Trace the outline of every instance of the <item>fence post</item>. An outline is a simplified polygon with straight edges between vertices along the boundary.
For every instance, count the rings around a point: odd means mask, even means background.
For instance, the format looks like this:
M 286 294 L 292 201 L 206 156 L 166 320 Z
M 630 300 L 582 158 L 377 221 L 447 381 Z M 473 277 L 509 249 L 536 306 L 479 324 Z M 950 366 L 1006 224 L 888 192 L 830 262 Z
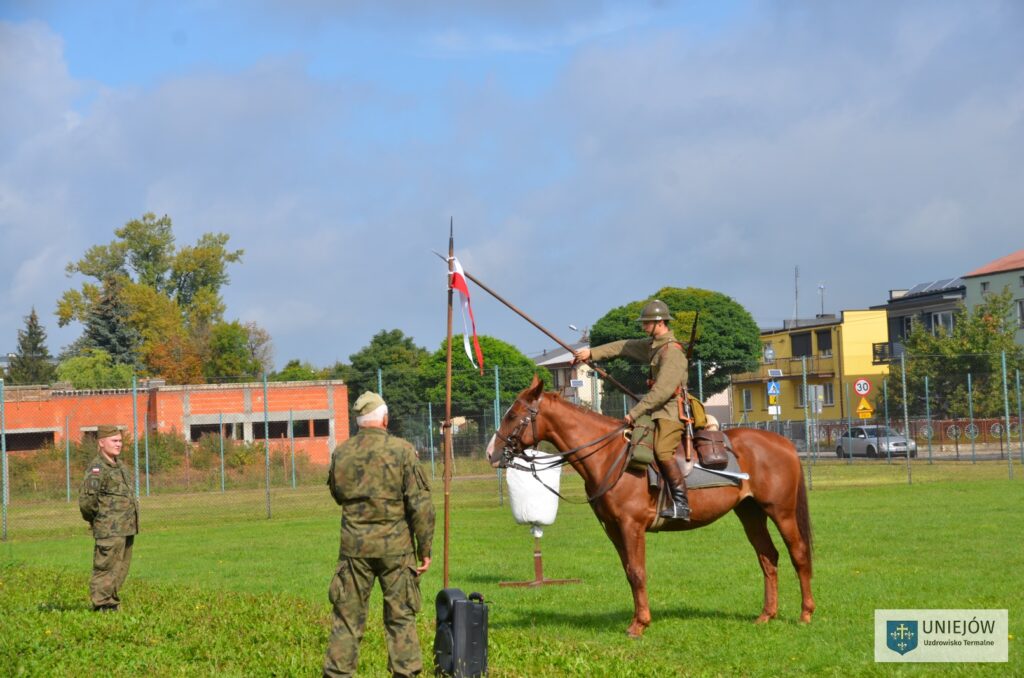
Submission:
M 70 450 L 69 427 L 69 417 L 67 414 L 65 420 L 65 429 L 64 433 L 65 443 L 66 480 L 67 503 L 70 503 L 71 499 L 70 470 Z
M 969 421 L 969 425 L 968 429 L 965 429 L 965 433 L 974 429 L 973 391 L 972 386 L 972 376 L 969 371 L 967 375 L 968 389 Z M 976 436 L 970 436 L 971 442 L 971 450 L 972 464 L 976 463 L 976 453 L 975 440 Z
M 928 448 L 929 464 L 933 463 L 932 445 L 931 441 L 934 434 L 934 430 L 931 424 L 930 415 L 929 376 L 925 375 L 924 379 L 926 414 L 926 426 L 931 435 L 927 436 L 928 442 Z
M 293 414 L 293 410 L 289 409 L 289 424 L 288 429 L 290 445 L 291 465 L 291 479 L 292 489 L 296 488 L 295 450 L 294 445 Z
M 494 365 L 494 386 L 495 390 L 494 407 L 494 428 L 496 433 L 500 425 L 500 386 L 499 365 Z M 500 467 L 495 469 L 499 495 L 499 506 L 503 506 L 503 498 L 502 471 Z
M 846 400 L 846 410 L 848 429 L 847 431 L 852 445 L 852 402 L 850 399 L 850 386 L 849 382 L 844 383 Z M 853 464 L 853 459 L 852 448 L 846 451 L 845 450 L 848 464 Z
M 7 541 L 8 523 L 7 513 L 9 498 L 9 481 L 6 436 L 5 407 L 4 380 L 0 377 L 0 457 L 2 457 L 2 469 L 0 469 L 2 484 L 2 531 L 0 535 L 0 540 Z
M 1016 369 L 1016 394 L 1018 407 L 1017 412 L 1018 416 L 1017 420 L 1019 447 L 1020 451 L 1021 463 L 1024 464 L 1024 417 L 1022 417 L 1022 395 L 1020 370 Z
M 802 384 L 804 419 L 804 437 L 805 457 L 809 457 L 810 453 L 809 425 L 808 396 L 806 362 L 806 356 L 801 356 L 802 376 Z M 807 469 L 808 489 L 813 489 L 812 464 L 808 463 L 806 465 Z
M 268 391 L 267 375 L 264 371 L 263 378 L 263 395 L 264 417 L 265 468 L 265 489 L 266 511 L 267 520 L 271 518 L 270 470 L 269 424 Z
M 133 373 L 132 380 L 132 411 L 133 415 L 132 428 L 134 463 L 135 496 L 140 497 L 140 481 L 139 458 L 138 433 L 137 420 L 137 379 Z
M 901 365 L 903 411 L 905 426 L 905 438 L 907 442 L 905 450 L 905 454 L 907 469 L 907 474 L 908 484 L 912 484 L 912 476 L 910 460 L 910 443 L 912 439 L 910 431 L 908 409 L 906 380 L 905 359 L 905 353 L 901 353 L 900 357 Z M 915 455 L 916 453 L 916 443 L 915 445 Z
M 219 442 L 220 464 L 220 473 L 221 489 L 222 493 L 225 492 L 225 474 L 224 451 L 223 419 L 223 415 L 222 411 L 219 415 Z
M 1001 355 L 1002 376 L 1003 382 L 1004 408 L 1005 425 L 1004 428 L 1007 442 L 1008 476 L 1011 480 L 1013 477 L 1013 471 L 1012 452 L 1010 451 L 1009 428 L 1010 421 L 1007 374 L 1006 359 L 1006 353 L 1004 349 Z
M 150 474 L 149 451 L 149 443 L 148 436 L 149 432 L 148 415 L 148 406 L 144 418 L 144 446 L 145 464 L 146 486 L 146 497 L 150 496 Z
M 699 358 L 697 361 L 698 393 L 698 397 L 702 404 L 704 403 L 703 386 L 702 361 Z
M 433 436 L 434 432 L 432 418 L 432 402 L 428 401 L 428 435 L 430 452 L 432 479 L 436 479 L 435 466 L 435 455 L 434 440 Z

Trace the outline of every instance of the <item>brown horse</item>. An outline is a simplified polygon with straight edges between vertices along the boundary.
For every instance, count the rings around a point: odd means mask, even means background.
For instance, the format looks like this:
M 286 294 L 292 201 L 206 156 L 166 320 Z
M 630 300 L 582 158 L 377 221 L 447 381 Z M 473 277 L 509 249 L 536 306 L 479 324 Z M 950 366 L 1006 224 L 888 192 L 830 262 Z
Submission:
M 621 421 L 566 403 L 557 394 L 543 392 L 543 384 L 536 377 L 505 414 L 495 437 L 504 444 L 504 450 L 491 451 L 491 462 L 508 461 L 543 439 L 555 445 L 584 480 L 585 490 L 596 515 L 617 550 L 633 594 L 635 611 L 626 633 L 638 638 L 651 622 L 646 583 L 645 534 L 656 520 L 658 489 L 650 488 L 644 474 L 624 471 L 626 462 Z M 695 490 L 690 493 L 691 522 L 667 521 L 660 530 L 690 530 L 708 525 L 731 510 L 737 514 L 756 553 L 764 576 L 765 593 L 763 610 L 756 621 L 761 624 L 777 616 L 778 607 L 777 567 L 779 555 L 766 525 L 770 517 L 782 535 L 799 578 L 802 600 L 800 621 L 809 622 L 816 606 L 811 591 L 811 529 L 806 490 L 796 449 L 790 441 L 772 432 L 749 429 L 733 429 L 727 433 L 740 468 L 750 476 L 739 485 Z

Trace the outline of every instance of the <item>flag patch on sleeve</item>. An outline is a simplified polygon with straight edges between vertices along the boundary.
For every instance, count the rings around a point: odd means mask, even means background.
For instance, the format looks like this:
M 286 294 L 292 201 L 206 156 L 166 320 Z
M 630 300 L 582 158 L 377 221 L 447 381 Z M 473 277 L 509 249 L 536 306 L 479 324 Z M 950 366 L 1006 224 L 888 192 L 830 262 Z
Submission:
M 90 469 L 91 474 L 98 475 L 100 474 L 101 470 L 99 466 L 95 466 Z

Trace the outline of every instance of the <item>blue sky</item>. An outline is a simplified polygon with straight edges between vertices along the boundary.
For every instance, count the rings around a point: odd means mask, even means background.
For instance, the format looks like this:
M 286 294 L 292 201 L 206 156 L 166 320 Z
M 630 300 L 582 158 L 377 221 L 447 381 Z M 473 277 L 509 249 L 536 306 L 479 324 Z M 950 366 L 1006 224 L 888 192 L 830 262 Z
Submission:
M 380 329 L 399 328 L 432 350 L 445 338 L 444 269 L 429 251 L 446 249 L 449 218 L 454 218 L 457 252 L 468 270 L 568 339 L 609 310 L 668 285 L 712 288 L 736 298 L 764 326 L 778 325 L 794 311 L 794 266 L 800 266 L 800 315 L 821 311 L 820 284 L 826 313 L 884 303 L 889 290 L 961 274 L 1024 246 L 1024 40 L 1024 8 L 1017 2 L 755 2 L 445 1 L 79 2 L 6 0 L 0 6 L 0 320 L 10 350 L 31 306 L 41 312 L 54 353 L 77 336 L 81 327 L 58 328 L 52 311 L 61 292 L 82 282 L 62 273 L 89 245 L 111 241 L 114 229 L 148 211 L 171 215 L 181 245 L 206 232 L 226 232 L 246 253 L 225 293 L 229 318 L 260 322 L 273 336 L 277 364 L 296 357 L 322 365 L 346 359 Z M 478 291 L 474 298 L 479 329 L 535 353 L 550 345 L 546 338 Z

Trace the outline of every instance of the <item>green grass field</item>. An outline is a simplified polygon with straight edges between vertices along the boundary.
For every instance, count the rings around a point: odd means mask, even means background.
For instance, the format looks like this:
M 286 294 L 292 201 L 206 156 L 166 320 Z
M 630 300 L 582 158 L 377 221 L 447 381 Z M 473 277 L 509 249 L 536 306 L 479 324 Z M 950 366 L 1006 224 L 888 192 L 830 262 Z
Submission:
M 498 502 L 495 478 L 456 480 L 452 492 L 451 585 L 483 593 L 490 603 L 490 667 L 492 676 L 1024 675 L 1021 653 L 1024 555 L 1024 471 L 1018 463 L 1008 481 L 1006 464 L 913 464 L 913 484 L 907 484 L 905 465 L 818 463 L 812 469 L 811 510 L 815 533 L 815 593 L 818 607 L 812 625 L 798 625 L 799 595 L 795 575 L 784 554 L 780 566 L 780 618 L 765 626 L 751 624 L 761 609 L 763 587 L 759 569 L 737 519 L 731 515 L 694 533 L 648 535 L 648 572 L 653 624 L 642 640 L 630 640 L 623 633 L 632 613 L 631 597 L 616 555 L 587 506 L 561 502 L 558 519 L 543 537 L 545 574 L 552 578 L 580 577 L 580 585 L 534 589 L 501 588 L 499 581 L 533 579 L 532 538 Z M 75 506 L 55 503 L 12 509 L 11 520 L 19 536 L 0 546 L 0 673 L 7 675 L 318 675 L 330 623 L 326 592 L 338 548 L 338 511 L 323 487 L 274 490 L 272 520 L 263 519 L 266 498 L 258 491 L 150 497 L 144 500 L 142 525 L 120 615 L 96 615 L 88 610 L 87 586 L 92 544 Z M 1010 664 L 875 664 L 873 660 L 873 611 L 877 608 L 1009 608 Z M 433 599 L 442 582 L 442 494 L 439 480 L 434 487 L 438 512 L 434 565 L 423 581 L 424 609 L 419 621 L 425 666 L 432 667 Z M 362 650 L 360 676 L 385 675 L 386 656 L 376 593 Z M 571 498 L 583 498 L 579 479 L 567 475 L 562 486 Z

